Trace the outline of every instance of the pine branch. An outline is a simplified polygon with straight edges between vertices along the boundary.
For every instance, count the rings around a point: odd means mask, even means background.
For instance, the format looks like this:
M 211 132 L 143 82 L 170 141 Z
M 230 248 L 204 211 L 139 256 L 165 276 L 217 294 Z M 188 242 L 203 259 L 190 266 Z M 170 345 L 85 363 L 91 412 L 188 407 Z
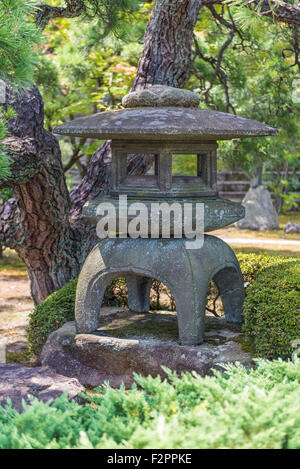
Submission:
M 203 0 L 202 5 L 207 7 L 212 6 L 218 4 L 223 4 L 225 3 L 229 6 L 244 6 L 251 9 L 255 10 L 259 16 L 265 16 L 277 21 L 292 25 L 300 26 L 300 5 L 295 6 L 287 2 L 283 2 L 279 0 L 234 0 L 230 1 L 226 0 Z
M 118 24 L 120 17 L 119 15 L 134 12 L 138 6 L 138 0 L 65 0 L 66 7 L 59 7 L 51 6 L 47 4 L 39 3 L 36 6 L 37 13 L 36 14 L 36 24 L 43 30 L 51 19 L 60 18 L 74 18 L 82 16 L 89 17 L 89 18 L 98 17 L 102 19 L 111 29 Z
M 226 50 L 232 42 L 236 32 L 241 38 L 241 35 L 236 26 L 230 13 L 229 7 L 227 8 L 231 21 L 231 23 L 226 20 L 223 16 L 218 14 L 214 8 L 211 4 L 208 8 L 209 8 L 212 14 L 216 21 L 216 25 L 222 25 L 229 29 L 230 31 L 227 38 L 220 49 L 216 60 L 214 57 L 206 57 L 201 51 L 199 47 L 198 42 L 195 36 L 194 37 L 195 55 L 200 57 L 201 59 L 210 64 L 214 71 L 213 75 L 210 81 L 208 88 L 204 89 L 203 96 L 206 104 L 210 106 L 209 98 L 209 94 L 213 87 L 216 79 L 218 77 L 223 87 L 225 95 L 226 103 L 226 113 L 231 109 L 235 115 L 236 114 L 234 106 L 231 104 L 230 100 L 228 82 L 227 75 L 225 71 L 222 66 L 223 57 Z M 193 73 L 197 76 L 195 69 Z
M 41 29 L 45 28 L 51 19 L 58 18 L 73 18 L 81 16 L 85 11 L 85 6 L 83 0 L 66 0 L 67 6 L 65 7 L 55 7 L 45 4 L 37 4 L 36 8 L 37 10 L 36 19 L 36 23 Z
M 6 151 L 7 154 L 10 159 L 10 174 L 2 178 L 0 175 L 0 187 L 6 188 L 9 187 L 13 188 L 17 185 L 25 183 L 34 176 L 34 175 L 39 169 L 41 165 L 41 160 L 39 157 L 39 150 L 34 139 L 30 138 L 21 138 L 14 136 L 6 138 L 1 142 Z

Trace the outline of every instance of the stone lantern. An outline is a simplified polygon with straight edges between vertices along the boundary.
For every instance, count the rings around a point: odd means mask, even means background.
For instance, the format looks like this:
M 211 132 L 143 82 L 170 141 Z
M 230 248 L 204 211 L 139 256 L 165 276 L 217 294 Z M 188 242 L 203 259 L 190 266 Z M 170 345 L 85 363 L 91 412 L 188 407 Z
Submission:
M 91 333 L 97 331 L 104 291 L 114 278 L 124 276 L 127 280 L 129 309 L 136 312 L 148 312 L 152 278 L 163 282 L 171 291 L 175 298 L 179 332 L 180 344 L 197 345 L 203 341 L 206 299 L 210 281 L 214 280 L 218 287 L 227 322 L 242 322 L 242 309 L 244 297 L 244 283 L 236 256 L 227 244 L 215 236 L 204 235 L 202 248 L 188 248 L 186 236 L 176 237 L 179 220 L 185 229 L 186 218 L 170 217 L 169 237 L 163 236 L 164 223 L 159 215 L 160 203 L 166 202 L 184 208 L 188 204 L 202 206 L 202 232 L 208 232 L 228 225 L 244 217 L 243 205 L 219 197 L 217 187 L 217 141 L 247 137 L 256 137 L 276 134 L 277 130 L 260 123 L 225 113 L 198 109 L 199 97 L 194 92 L 158 85 L 154 85 L 143 90 L 131 93 L 123 98 L 123 110 L 99 113 L 88 117 L 76 119 L 55 129 L 55 133 L 64 135 L 111 140 L 112 158 L 110 190 L 108 196 L 87 202 L 83 211 L 84 216 L 96 225 L 100 218 L 98 207 L 103 202 L 111 203 L 117 216 L 116 237 L 101 240 L 85 260 L 78 282 L 75 313 L 77 333 Z M 120 196 L 126 196 L 128 206 L 142 201 L 148 209 L 148 231 L 138 238 L 127 237 L 127 229 L 133 218 L 128 209 L 125 226 L 121 215 Z M 153 170 L 144 175 L 127 175 L 127 158 L 131 154 L 151 155 Z M 174 174 L 171 161 L 179 154 L 188 161 L 194 154 L 195 162 L 195 175 Z M 156 221 L 155 236 L 150 237 L 153 217 Z M 192 226 L 196 222 L 197 214 L 192 210 Z M 149 208 L 155 204 L 156 212 Z

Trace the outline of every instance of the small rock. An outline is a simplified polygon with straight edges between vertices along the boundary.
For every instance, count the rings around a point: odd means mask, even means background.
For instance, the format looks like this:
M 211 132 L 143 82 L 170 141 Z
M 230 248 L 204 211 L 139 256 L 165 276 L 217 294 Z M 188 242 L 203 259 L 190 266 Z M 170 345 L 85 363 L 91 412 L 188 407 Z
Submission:
M 255 188 L 250 188 L 243 199 L 242 204 L 245 208 L 245 217 L 234 224 L 240 229 L 258 230 L 262 231 L 279 229 L 278 219 L 278 215 L 272 203 L 270 192 L 262 185 Z
M 284 231 L 285 233 L 290 234 L 300 233 L 300 223 L 298 224 L 293 224 L 293 223 L 289 221 L 284 227 Z
M 16 364 L 0 364 L 0 405 L 5 406 L 8 397 L 12 400 L 12 405 L 18 412 L 22 412 L 22 400 L 28 403 L 30 395 L 35 397 L 44 402 L 48 402 L 50 400 L 54 400 L 63 393 L 67 393 L 69 399 L 75 398 L 79 393 L 84 391 L 85 389 L 76 378 L 65 377 L 46 367 L 39 367 L 31 368 Z
M 161 85 L 153 85 L 141 90 L 132 92 L 126 95 L 122 100 L 123 106 L 127 108 L 140 107 L 198 107 L 200 100 L 199 96 L 194 92 L 182 89 Z

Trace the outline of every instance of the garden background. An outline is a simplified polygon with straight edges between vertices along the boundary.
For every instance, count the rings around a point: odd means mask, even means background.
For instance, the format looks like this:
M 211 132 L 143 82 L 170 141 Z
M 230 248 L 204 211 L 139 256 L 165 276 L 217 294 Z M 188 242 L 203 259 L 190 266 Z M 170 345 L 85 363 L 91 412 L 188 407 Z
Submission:
M 176 1 L 139 2 L 134 0 L 102 1 L 49 1 L 47 6 L 37 7 L 33 1 L 3 0 L 0 9 L 0 72 L 7 93 L 0 120 L 0 193 L 1 197 L 0 214 L 0 334 L 7 344 L 7 363 L 38 366 L 41 349 L 49 334 L 74 317 L 76 279 L 85 256 L 94 242 L 94 234 L 81 217 L 81 208 L 86 200 L 103 192 L 106 186 L 109 163 L 106 142 L 64 137 L 56 141 L 51 132 L 55 126 L 83 115 L 120 108 L 122 98 L 137 81 L 169 84 L 195 91 L 201 96 L 201 107 L 234 113 L 279 128 L 279 136 L 221 143 L 219 154 L 219 183 L 223 196 L 240 201 L 248 188 L 263 185 L 270 190 L 279 219 L 279 228 L 271 231 L 240 230 L 234 226 L 214 232 L 233 247 L 241 264 L 247 292 L 244 312 L 243 347 L 261 360 L 253 371 L 230 367 L 225 374 L 204 378 L 186 375 L 181 381 L 173 374 L 169 384 L 156 378 L 137 378 L 137 386 L 130 391 L 106 389 L 88 394 L 92 404 L 79 405 L 62 398 L 51 408 L 37 401 L 21 415 L 11 409 L 0 414 L 0 447 L 182 447 L 300 447 L 298 390 L 300 379 L 299 362 L 291 363 L 295 340 L 300 340 L 300 234 L 296 227 L 300 222 L 299 108 L 299 7 L 291 1 L 278 8 L 271 2 L 253 2 L 249 8 L 245 2 L 216 2 Z M 152 290 L 152 309 L 172 312 L 175 307 L 171 294 L 164 286 L 154 283 Z M 106 291 L 106 306 L 126 307 L 126 287 L 121 278 Z M 213 283 L 208 296 L 208 315 L 222 315 L 222 307 Z M 178 156 L 174 171 L 189 173 L 194 170 L 193 164 Z M 131 161 L 132 172 L 147 171 L 147 162 Z M 155 54 L 162 59 L 161 66 L 147 67 L 147 59 L 154 64 Z M 286 233 L 283 229 L 289 221 L 296 226 L 295 233 Z M 185 429 L 181 436 L 176 435 L 178 422 Z M 52 207 L 42 205 L 41 200 L 50 200 Z

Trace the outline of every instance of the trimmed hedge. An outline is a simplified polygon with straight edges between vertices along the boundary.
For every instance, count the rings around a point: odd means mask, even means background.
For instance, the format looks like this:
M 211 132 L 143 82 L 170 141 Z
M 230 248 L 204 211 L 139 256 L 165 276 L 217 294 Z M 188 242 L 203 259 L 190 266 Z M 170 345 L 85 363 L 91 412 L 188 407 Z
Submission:
M 73 279 L 67 283 L 64 287 L 48 296 L 43 302 L 37 305 L 29 317 L 29 324 L 26 329 L 27 333 L 27 339 L 29 347 L 29 351 L 35 355 L 39 356 L 46 341 L 50 333 L 51 333 L 61 327 L 66 322 L 74 320 L 75 300 L 77 281 L 77 279 Z
M 29 347 L 29 351 L 35 356 L 39 356 L 46 341 L 49 335 L 67 322 L 74 321 L 76 289 L 78 279 L 73 279 L 67 283 L 64 287 L 48 296 L 43 302 L 37 305 L 29 317 L 29 324 L 27 328 L 27 339 Z M 122 306 L 127 304 L 127 288 L 125 279 L 116 279 L 107 289 L 105 293 L 104 301 L 106 305 L 115 306 Z
M 250 284 L 247 288 L 247 294 L 244 306 L 244 330 L 246 337 L 254 346 L 256 356 L 272 359 L 277 357 L 284 358 L 291 357 L 293 350 L 293 342 L 300 338 L 300 259 L 264 256 L 260 259 L 251 259 L 248 254 L 244 260 L 239 256 L 243 272 L 248 272 Z M 260 266 L 257 271 L 257 261 Z
M 195 373 L 186 373 L 179 377 L 174 373 L 168 371 L 170 383 L 159 378 L 135 376 L 136 383 L 131 390 L 115 389 L 105 386 L 87 396 L 89 402 L 83 405 L 68 401 L 66 396 L 59 397 L 52 406 L 35 400 L 19 414 L 8 406 L 4 409 L 0 408 L 0 449 L 70 449 L 74 448 L 87 449 L 97 448 L 120 449 L 142 449 L 146 448 L 165 449 L 187 448 L 212 449 L 228 448 L 237 449 L 300 449 L 300 401 L 299 397 L 300 375 L 300 362 L 267 361 L 259 360 L 255 369 L 246 369 L 241 365 L 227 367 L 224 373 L 216 372 L 214 377 L 201 377 Z
M 240 253 L 237 255 L 244 277 L 247 294 L 244 309 L 244 316 L 245 320 L 244 329 L 247 340 L 253 344 L 256 356 L 268 358 L 282 357 L 286 358 L 292 355 L 292 341 L 300 338 L 300 264 L 299 259 L 295 258 L 262 254 L 246 254 Z M 52 294 L 31 313 L 29 325 L 27 329 L 29 347 L 32 353 L 39 355 L 49 334 L 60 327 L 66 322 L 74 319 L 75 296 L 77 279 L 71 281 L 58 291 Z M 120 306 L 126 304 L 126 289 L 124 280 L 117 280 L 108 290 L 105 296 L 107 304 Z

